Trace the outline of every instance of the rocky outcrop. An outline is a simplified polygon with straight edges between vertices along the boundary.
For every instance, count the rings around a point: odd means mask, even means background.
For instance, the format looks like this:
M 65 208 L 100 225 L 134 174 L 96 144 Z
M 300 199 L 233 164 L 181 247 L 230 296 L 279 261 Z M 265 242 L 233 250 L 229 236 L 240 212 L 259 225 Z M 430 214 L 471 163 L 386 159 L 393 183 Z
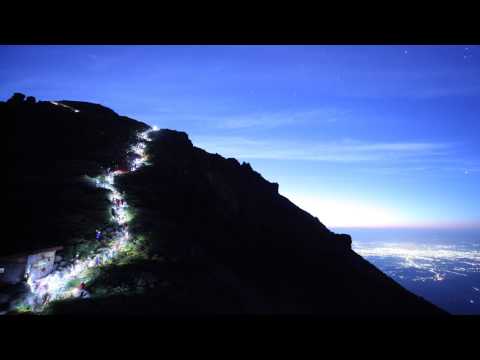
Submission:
M 37 103 L 35 102 L 37 102 L 35 97 L 31 96 L 28 96 L 25 101 L 25 103 L 29 105 L 33 105 Z
M 19 105 L 23 104 L 24 101 L 26 96 L 24 94 L 20 93 L 14 93 L 12 97 L 7 100 L 7 103 L 13 105 Z

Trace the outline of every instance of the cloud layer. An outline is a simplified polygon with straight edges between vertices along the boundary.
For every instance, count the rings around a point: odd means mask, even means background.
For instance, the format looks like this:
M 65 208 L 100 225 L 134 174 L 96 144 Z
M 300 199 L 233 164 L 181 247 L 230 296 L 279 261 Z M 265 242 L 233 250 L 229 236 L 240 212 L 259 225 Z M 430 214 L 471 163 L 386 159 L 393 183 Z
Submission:
M 331 162 L 341 162 L 345 163 L 354 162 L 412 161 L 423 159 L 435 160 L 448 155 L 452 149 L 452 144 L 446 143 L 422 142 L 365 142 L 350 140 L 323 142 L 297 143 L 293 141 L 268 140 L 255 140 L 243 137 L 221 136 L 198 136 L 193 139 L 195 144 L 212 152 L 217 152 L 225 156 L 249 159 L 301 160 Z

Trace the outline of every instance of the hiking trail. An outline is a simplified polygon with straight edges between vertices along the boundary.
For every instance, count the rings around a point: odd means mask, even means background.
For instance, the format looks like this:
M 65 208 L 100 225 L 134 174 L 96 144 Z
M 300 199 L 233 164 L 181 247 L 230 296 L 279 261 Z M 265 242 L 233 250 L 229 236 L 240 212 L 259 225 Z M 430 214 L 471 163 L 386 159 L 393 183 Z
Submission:
M 27 283 L 29 291 L 22 300 L 15 306 L 15 310 L 28 309 L 34 313 L 42 312 L 47 304 L 55 300 L 63 300 L 73 298 L 87 298 L 91 295 L 86 291 L 69 285 L 73 281 L 86 279 L 89 269 L 109 264 L 122 253 L 131 238 L 128 228 L 128 220 L 126 212 L 128 205 L 122 195 L 115 187 L 115 177 L 121 174 L 133 172 L 146 165 L 146 159 L 145 150 L 147 142 L 151 141 L 149 134 L 158 129 L 155 127 L 137 134 L 138 141 L 129 149 L 138 156 L 130 162 L 128 171 L 117 170 L 113 171 L 107 170 L 106 175 L 102 175 L 95 178 L 96 186 L 110 191 L 109 198 L 111 205 L 110 212 L 116 228 L 115 235 L 108 245 L 94 252 L 83 258 L 76 258 L 67 268 L 56 269 L 46 276 L 42 278 L 34 280 L 28 277 Z

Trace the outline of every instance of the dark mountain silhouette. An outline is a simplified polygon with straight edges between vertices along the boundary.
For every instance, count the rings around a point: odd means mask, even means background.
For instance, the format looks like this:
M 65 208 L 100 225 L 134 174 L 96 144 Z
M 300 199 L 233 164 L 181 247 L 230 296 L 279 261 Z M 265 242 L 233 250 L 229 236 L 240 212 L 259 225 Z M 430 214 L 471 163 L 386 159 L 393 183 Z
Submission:
M 141 278 L 151 285 L 140 293 L 115 295 L 78 301 L 67 301 L 55 304 L 54 313 L 127 314 L 168 315 L 173 314 L 226 313 L 314 314 L 325 316 L 436 316 L 446 314 L 433 305 L 407 291 L 353 251 L 350 235 L 333 233 L 318 220 L 278 193 L 278 184 L 268 182 L 248 164 L 207 152 L 192 145 L 186 133 L 165 129 L 154 133 L 153 138 L 147 149 L 150 165 L 135 172 L 117 177 L 117 184 L 135 213 L 130 232 L 142 235 L 144 257 L 113 268 L 99 276 L 92 286 L 93 290 L 119 287 L 121 282 L 135 283 Z M 1 251 L 6 252 L 36 246 L 41 242 L 58 244 L 72 238 L 72 231 L 79 235 L 106 219 L 105 192 L 89 186 L 81 177 L 86 174 L 94 177 L 107 167 L 122 166 L 128 147 L 137 131 L 147 129 L 145 124 L 119 115 L 100 105 L 71 101 L 59 102 L 69 107 L 24 99 L 17 94 L 8 103 L 0 103 L 0 115 L 12 128 L 8 154 L 15 165 L 11 167 L 9 203 L 13 216 L 23 216 L 27 221 L 17 237 L 2 240 Z
M 85 180 L 85 175 L 92 176 L 100 174 L 103 169 L 114 166 L 123 160 L 136 131 L 146 129 L 147 125 L 128 118 L 119 116 L 111 110 L 99 105 L 79 102 L 64 102 L 81 110 L 77 113 L 70 109 L 44 101 L 36 102 L 35 98 L 16 93 L 8 102 L 0 102 L 0 114 L 7 136 L 7 217 L 12 235 L 8 238 L 2 238 L 0 245 L 0 256 L 27 251 L 40 247 L 53 246 L 65 243 L 67 239 L 87 239 L 95 237 L 91 230 L 108 219 L 108 204 L 105 191 L 95 188 Z

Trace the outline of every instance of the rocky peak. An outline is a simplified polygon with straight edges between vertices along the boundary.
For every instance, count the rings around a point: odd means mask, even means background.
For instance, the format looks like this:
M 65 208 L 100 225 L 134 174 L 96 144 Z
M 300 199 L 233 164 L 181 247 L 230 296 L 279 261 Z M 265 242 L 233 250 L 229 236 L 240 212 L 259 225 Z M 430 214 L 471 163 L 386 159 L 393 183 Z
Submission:
M 10 104 L 21 104 L 24 102 L 26 95 L 17 92 L 13 94 L 11 98 L 7 100 L 7 103 Z
M 193 145 L 187 134 L 185 132 L 168 129 L 162 129 L 155 135 L 156 139 L 167 145 L 182 148 L 193 148 Z
M 11 98 L 7 100 L 7 104 L 20 105 L 24 104 L 33 105 L 31 104 L 36 104 L 36 98 L 32 96 L 28 96 L 28 97 L 24 94 L 17 92 L 13 94 Z

